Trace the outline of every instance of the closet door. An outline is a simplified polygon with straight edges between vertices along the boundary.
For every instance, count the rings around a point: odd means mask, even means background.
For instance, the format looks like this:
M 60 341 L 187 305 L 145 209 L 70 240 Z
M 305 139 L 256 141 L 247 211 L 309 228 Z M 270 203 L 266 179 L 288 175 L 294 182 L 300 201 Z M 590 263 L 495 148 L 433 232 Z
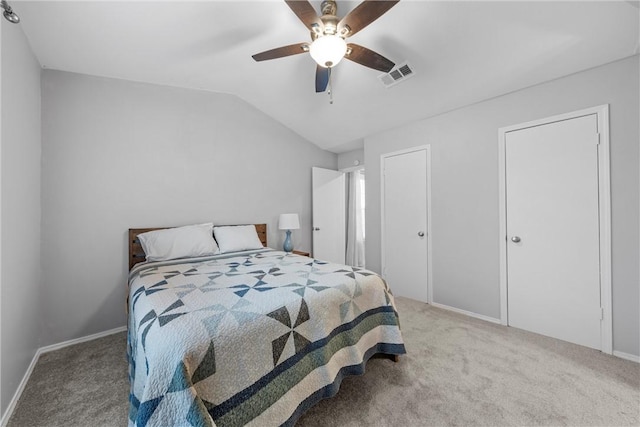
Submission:
M 507 132 L 505 141 L 507 251 L 508 321 L 509 325 L 590 347 L 601 349 L 601 309 L 599 231 L 598 155 L 598 134 L 596 113 L 585 116 Z
M 394 294 L 414 299 L 419 301 L 428 302 L 428 220 L 427 216 L 428 188 L 427 176 L 428 166 L 428 152 L 425 147 L 411 151 L 387 154 L 381 157 L 382 177 L 382 257 L 383 274 Z

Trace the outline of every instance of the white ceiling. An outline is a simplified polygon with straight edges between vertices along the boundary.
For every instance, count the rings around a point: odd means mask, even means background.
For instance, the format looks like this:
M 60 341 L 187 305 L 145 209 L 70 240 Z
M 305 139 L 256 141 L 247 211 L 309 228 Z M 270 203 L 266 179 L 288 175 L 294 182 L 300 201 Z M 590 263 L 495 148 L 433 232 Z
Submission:
M 250 55 L 272 48 L 309 40 L 309 32 L 282 0 L 242 1 L 142 1 L 134 2 L 90 1 L 9 1 L 22 20 L 21 24 L 41 65 L 46 68 L 159 84 L 235 94 L 315 144 L 330 151 L 341 152 L 361 146 L 363 137 L 387 129 L 639 53 L 639 2 L 629 1 L 558 1 L 507 2 L 415 1 L 403 0 L 383 16 L 349 40 L 374 50 L 397 63 L 408 61 L 416 75 L 402 83 L 386 89 L 377 78 L 381 73 L 346 60 L 335 67 L 332 78 L 334 103 L 330 106 L 327 94 L 316 94 L 314 88 L 315 62 L 306 54 L 261 62 L 254 62 Z M 338 1 L 338 15 L 343 16 L 360 2 Z M 317 11 L 321 1 L 311 1 Z

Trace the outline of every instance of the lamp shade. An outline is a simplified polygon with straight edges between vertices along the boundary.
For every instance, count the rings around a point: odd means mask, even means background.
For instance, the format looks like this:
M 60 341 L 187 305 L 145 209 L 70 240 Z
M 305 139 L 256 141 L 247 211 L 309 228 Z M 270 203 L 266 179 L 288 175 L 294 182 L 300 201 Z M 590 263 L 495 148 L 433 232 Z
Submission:
M 292 230 L 300 228 L 299 222 L 299 218 L 297 213 L 289 213 L 285 214 L 281 214 L 279 218 L 279 230 Z
M 347 46 L 345 40 L 336 35 L 328 35 L 319 37 L 310 45 L 309 52 L 312 58 L 321 66 L 326 68 L 336 66 L 344 56 L 347 50 Z

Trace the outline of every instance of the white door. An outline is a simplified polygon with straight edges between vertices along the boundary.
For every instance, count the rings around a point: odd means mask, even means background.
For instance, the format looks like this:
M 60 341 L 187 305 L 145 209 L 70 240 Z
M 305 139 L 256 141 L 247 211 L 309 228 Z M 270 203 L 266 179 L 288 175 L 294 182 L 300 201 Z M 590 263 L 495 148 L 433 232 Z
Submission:
M 507 252 L 507 277 L 508 321 L 509 325 L 597 349 L 601 347 L 601 326 L 598 179 L 598 155 L 597 114 L 585 116 L 508 132 L 505 139 Z
M 343 264 L 345 263 L 346 240 L 346 232 L 345 177 L 343 172 L 314 167 L 312 167 L 312 186 L 313 190 L 312 197 L 313 223 L 313 257 L 322 260 Z
M 382 155 L 382 257 L 383 275 L 395 295 L 411 298 L 419 301 L 428 302 L 428 284 L 427 203 L 428 197 L 427 188 L 427 177 L 428 159 L 427 149 Z

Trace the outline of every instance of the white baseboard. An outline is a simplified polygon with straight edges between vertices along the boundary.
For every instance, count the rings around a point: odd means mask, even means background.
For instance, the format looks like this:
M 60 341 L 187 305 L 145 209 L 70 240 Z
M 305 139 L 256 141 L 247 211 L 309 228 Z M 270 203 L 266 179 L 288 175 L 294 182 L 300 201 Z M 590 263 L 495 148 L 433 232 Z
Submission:
M 70 340 L 47 346 L 38 348 L 13 396 L 0 420 L 0 427 L 6 427 L 18 401 L 22 394 L 40 356 L 45 353 L 56 350 L 76 344 L 100 338 L 106 336 L 121 332 L 126 331 L 128 327 L 124 326 L 102 332 Z
M 60 349 L 66 347 L 84 342 L 93 340 L 128 330 L 126 326 L 120 327 L 98 333 L 78 338 L 47 346 L 38 349 L 38 353 L 41 354 Z
M 21 395 L 23 392 L 36 364 L 40 354 L 40 349 L 38 349 L 35 354 L 30 363 L 25 373 L 5 411 L 2 417 L 0 425 L 1 427 L 5 427 L 9 420 Z
M 442 304 L 434 302 L 429 303 L 435 307 L 451 311 L 471 317 L 497 324 L 501 324 L 500 319 L 495 318 L 479 314 L 461 309 Z
M 614 350 L 613 353 L 614 356 L 627 360 L 637 363 L 640 363 L 640 356 L 635 355 L 622 352 Z

